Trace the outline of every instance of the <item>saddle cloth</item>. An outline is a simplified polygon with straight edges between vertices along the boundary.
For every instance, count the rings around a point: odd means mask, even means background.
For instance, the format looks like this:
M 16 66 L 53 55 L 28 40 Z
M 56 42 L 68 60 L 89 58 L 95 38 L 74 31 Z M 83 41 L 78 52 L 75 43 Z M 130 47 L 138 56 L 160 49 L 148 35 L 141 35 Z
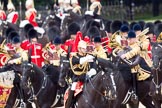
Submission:
M 0 108 L 4 108 L 5 106 L 9 96 L 11 92 L 11 90 L 13 86 L 13 81 L 15 77 L 15 75 L 14 71 L 8 71 L 0 73 Z
M 12 71 L 8 71 L 0 73 L 0 87 L 11 89 L 13 87 L 13 83 L 15 76 L 15 74 L 13 70 Z
M 77 82 L 77 83 L 74 95 L 75 97 L 80 93 L 82 92 L 83 88 L 83 82 Z M 66 101 L 68 98 L 68 93 L 70 88 L 68 88 L 65 93 L 64 96 L 64 106 L 66 102 Z

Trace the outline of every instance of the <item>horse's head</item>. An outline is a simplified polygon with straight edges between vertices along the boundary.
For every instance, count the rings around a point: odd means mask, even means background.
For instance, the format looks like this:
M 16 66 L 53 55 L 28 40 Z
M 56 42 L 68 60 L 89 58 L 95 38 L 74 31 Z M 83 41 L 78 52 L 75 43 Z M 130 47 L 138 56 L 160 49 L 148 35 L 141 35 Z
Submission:
M 58 82 L 61 87 L 65 87 L 66 83 L 65 81 L 65 77 L 66 77 L 68 72 L 70 68 L 70 63 L 68 58 L 66 57 L 61 56 L 60 59 L 61 68 L 60 72 L 59 81 Z
M 159 67 L 162 59 L 162 44 L 158 43 L 152 43 L 152 56 L 153 64 L 153 68 L 156 69 L 161 68 Z
M 29 82 L 30 76 L 32 72 L 32 70 L 33 64 L 26 61 L 22 63 L 22 73 L 21 86 L 24 88 L 28 88 L 29 86 Z

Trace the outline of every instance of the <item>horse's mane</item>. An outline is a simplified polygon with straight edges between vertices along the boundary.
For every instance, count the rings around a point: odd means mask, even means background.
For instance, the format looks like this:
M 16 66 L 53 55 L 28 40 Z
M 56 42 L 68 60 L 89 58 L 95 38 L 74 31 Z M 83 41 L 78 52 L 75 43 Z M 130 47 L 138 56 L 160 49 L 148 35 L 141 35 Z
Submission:
M 108 60 L 101 58 L 97 58 L 98 62 L 98 63 L 102 68 L 102 66 L 105 67 L 109 68 L 113 70 L 117 69 L 116 68 L 116 66 L 109 60 Z
M 36 65 L 37 64 L 32 63 L 33 67 L 34 70 L 38 72 L 44 73 L 44 71 Z

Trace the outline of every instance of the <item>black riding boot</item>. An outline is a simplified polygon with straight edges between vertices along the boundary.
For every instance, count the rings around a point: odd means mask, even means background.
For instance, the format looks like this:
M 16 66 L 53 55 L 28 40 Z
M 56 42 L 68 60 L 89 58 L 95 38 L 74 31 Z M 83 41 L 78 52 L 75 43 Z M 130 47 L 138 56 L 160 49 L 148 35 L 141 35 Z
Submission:
M 133 93 L 131 99 L 135 104 L 138 103 L 137 89 L 137 73 L 132 73 L 133 83 Z
M 69 93 L 67 101 L 65 105 L 65 108 L 70 108 L 72 106 L 72 102 L 74 97 L 74 91 L 73 90 L 69 90 Z

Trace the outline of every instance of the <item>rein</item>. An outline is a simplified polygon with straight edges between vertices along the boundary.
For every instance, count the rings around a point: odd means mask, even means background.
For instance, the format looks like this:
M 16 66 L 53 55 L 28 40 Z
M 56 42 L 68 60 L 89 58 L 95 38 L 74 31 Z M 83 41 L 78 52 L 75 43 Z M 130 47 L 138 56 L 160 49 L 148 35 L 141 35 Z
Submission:
M 95 88 L 90 78 L 88 78 L 88 80 L 90 84 L 90 85 L 93 89 L 94 91 L 95 89 L 95 93 L 96 92 L 103 97 L 104 100 L 108 100 L 109 99 L 108 96 L 108 88 L 110 88 L 106 86 L 105 91 L 106 89 L 105 93 L 106 91 L 105 95 L 101 93 L 98 89 Z M 83 96 L 85 100 L 86 104 L 87 102 L 88 104 L 89 105 L 93 108 L 95 108 L 94 105 L 90 104 L 88 101 L 87 97 L 83 94 Z M 101 71 L 103 73 L 101 73 L 103 77 L 104 75 L 104 77 L 101 78 L 103 79 L 101 79 L 104 84 L 105 84 L 106 81 L 103 81 L 108 78 L 105 78 L 105 74 L 105 72 Z M 85 90 L 86 88 L 85 92 L 86 90 L 86 94 L 90 94 L 87 92 L 87 82 L 85 85 Z M 100 75 L 98 73 L 98 75 L 96 77 Z
M 31 91 L 31 95 L 28 100 L 31 104 L 33 100 L 37 100 L 37 96 L 40 94 L 43 89 L 45 89 L 45 88 L 47 84 L 48 79 L 47 81 L 47 74 L 46 76 L 43 72 L 43 81 L 40 88 L 37 93 L 35 93 L 33 85 L 31 82 L 31 79 L 29 79 L 27 84 L 31 84 L 27 86 L 29 86 L 30 87 Z M 30 71 L 34 73 L 33 66 L 32 64 L 31 64 L 32 70 Z

